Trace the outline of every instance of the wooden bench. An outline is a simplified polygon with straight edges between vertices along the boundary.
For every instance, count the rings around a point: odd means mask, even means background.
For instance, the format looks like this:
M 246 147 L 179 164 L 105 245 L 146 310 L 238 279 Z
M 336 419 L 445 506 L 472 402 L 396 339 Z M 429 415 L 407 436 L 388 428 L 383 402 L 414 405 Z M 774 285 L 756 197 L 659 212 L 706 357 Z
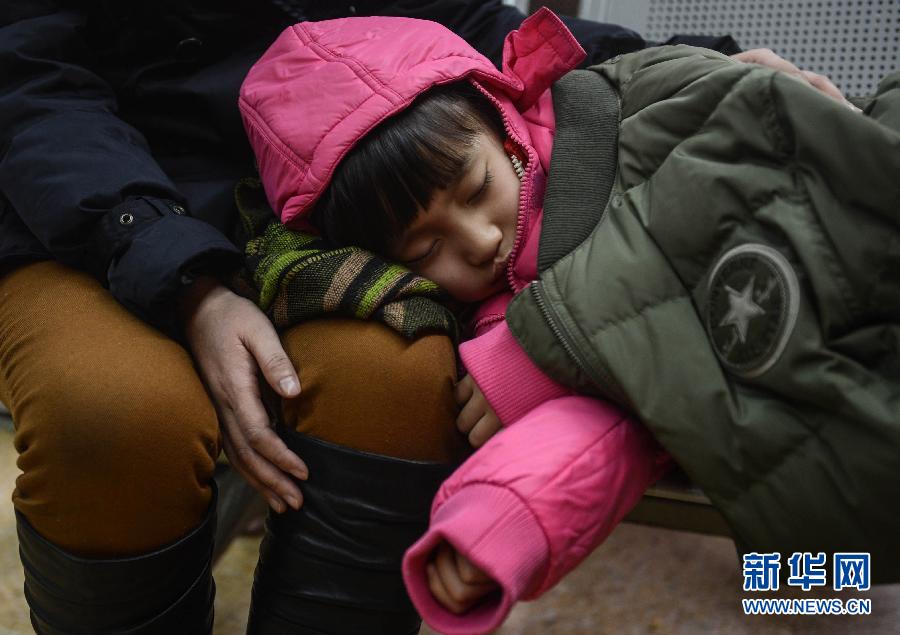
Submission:
M 625 518 L 625 522 L 629 522 L 691 532 L 732 537 L 732 534 L 724 518 L 704 493 L 690 481 L 680 469 L 669 471 L 658 483 L 648 489 L 638 504 Z

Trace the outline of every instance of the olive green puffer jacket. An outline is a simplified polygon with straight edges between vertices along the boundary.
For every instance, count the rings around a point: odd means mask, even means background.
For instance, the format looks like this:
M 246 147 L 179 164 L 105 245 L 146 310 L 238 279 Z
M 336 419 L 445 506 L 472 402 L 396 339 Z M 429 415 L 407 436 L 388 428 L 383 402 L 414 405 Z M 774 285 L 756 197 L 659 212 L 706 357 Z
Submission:
M 861 115 L 786 75 L 690 47 L 664 47 L 640 52 L 565 77 L 553 88 L 557 123 L 539 255 L 540 279 L 514 299 L 507 312 L 510 329 L 532 358 L 554 378 L 580 391 L 613 399 L 634 411 L 729 520 L 741 551 L 871 552 L 873 581 L 900 581 L 900 234 L 900 73 L 886 79 Z

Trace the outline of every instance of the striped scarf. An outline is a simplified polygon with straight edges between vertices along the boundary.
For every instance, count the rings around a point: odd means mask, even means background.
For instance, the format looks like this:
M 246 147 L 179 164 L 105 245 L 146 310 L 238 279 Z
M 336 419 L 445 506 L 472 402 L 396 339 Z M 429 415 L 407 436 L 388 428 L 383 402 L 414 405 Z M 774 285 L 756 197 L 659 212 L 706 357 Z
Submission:
M 356 247 L 331 248 L 320 236 L 291 230 L 277 222 L 258 179 L 248 178 L 240 181 L 234 190 L 240 221 L 236 242 L 245 248 L 245 268 L 231 281 L 237 291 L 255 301 L 278 328 L 285 328 L 303 321 L 330 315 L 380 321 L 410 339 L 429 332 L 445 333 L 458 342 L 457 321 L 449 307 L 449 297 L 434 283 L 399 265 L 387 262 L 372 253 Z

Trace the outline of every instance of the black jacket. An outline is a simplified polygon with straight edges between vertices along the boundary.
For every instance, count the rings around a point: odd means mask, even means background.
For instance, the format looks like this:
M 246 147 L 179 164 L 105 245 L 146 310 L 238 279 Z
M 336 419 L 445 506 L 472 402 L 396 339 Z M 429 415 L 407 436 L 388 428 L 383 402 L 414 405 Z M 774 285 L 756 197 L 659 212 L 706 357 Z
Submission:
M 239 264 L 241 255 L 227 237 L 236 218 L 232 192 L 236 180 L 255 171 L 245 138 L 236 106 L 238 88 L 247 70 L 282 29 L 298 20 L 378 13 L 433 19 L 446 24 L 498 64 L 504 34 L 518 26 L 524 15 L 499 1 L 365 2 L 343 3 L 231 0 L 194 0 L 159 2 L 5 0 L 0 7 L 0 270 L 27 261 L 51 258 L 94 275 L 126 307 L 155 326 L 171 328 L 172 304 L 180 290 L 200 272 L 223 273 Z M 569 19 L 570 26 L 594 62 L 648 45 L 636 33 L 620 27 Z M 730 37 L 699 42 L 727 52 L 736 52 Z

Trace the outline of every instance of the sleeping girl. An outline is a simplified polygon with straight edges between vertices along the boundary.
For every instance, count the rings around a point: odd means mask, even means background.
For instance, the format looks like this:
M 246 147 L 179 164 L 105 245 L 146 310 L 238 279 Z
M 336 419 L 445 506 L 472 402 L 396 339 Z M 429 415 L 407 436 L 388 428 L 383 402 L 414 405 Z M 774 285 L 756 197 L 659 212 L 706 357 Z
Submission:
M 478 306 L 460 354 L 466 372 L 455 388 L 460 408 L 457 426 L 479 450 L 443 485 L 433 504 L 430 529 L 407 553 L 403 567 L 409 595 L 430 626 L 447 633 L 485 633 L 500 625 L 515 601 L 544 593 L 601 542 L 675 459 L 725 513 L 741 549 L 864 549 L 896 556 L 897 514 L 876 510 L 866 484 L 900 485 L 898 329 L 900 290 L 885 274 L 900 265 L 898 92 L 866 107 L 871 117 L 782 73 L 691 47 L 662 47 L 632 54 L 592 70 L 571 72 L 584 57 L 578 44 L 554 14 L 541 9 L 507 38 L 502 72 L 451 32 L 434 23 L 396 18 L 362 18 L 298 24 L 285 31 L 250 72 L 241 90 L 241 110 L 268 200 L 286 227 L 321 233 L 331 243 L 364 247 L 434 281 L 459 301 Z M 830 274 L 848 280 L 847 301 L 863 260 L 873 266 L 866 291 L 882 303 L 833 319 L 831 287 L 820 285 L 819 234 L 833 239 Z M 842 178 L 825 130 L 812 134 L 822 120 L 890 155 L 869 161 L 850 151 L 855 178 Z M 850 340 L 833 356 L 822 329 L 846 335 L 880 312 L 884 332 Z M 810 522 L 830 522 L 829 502 L 869 521 L 865 534 L 845 525 L 825 531 Z M 874 376 L 838 363 L 858 353 L 884 362 Z M 845 241 L 838 211 L 853 205 L 866 210 Z M 846 429 L 833 415 L 865 426 L 852 442 L 820 431 Z M 853 453 L 828 465 L 821 460 L 838 442 L 853 445 Z M 826 488 L 837 473 L 850 474 L 842 489 Z M 834 403 L 835 385 L 852 398 Z M 861 454 L 878 458 L 863 468 Z

